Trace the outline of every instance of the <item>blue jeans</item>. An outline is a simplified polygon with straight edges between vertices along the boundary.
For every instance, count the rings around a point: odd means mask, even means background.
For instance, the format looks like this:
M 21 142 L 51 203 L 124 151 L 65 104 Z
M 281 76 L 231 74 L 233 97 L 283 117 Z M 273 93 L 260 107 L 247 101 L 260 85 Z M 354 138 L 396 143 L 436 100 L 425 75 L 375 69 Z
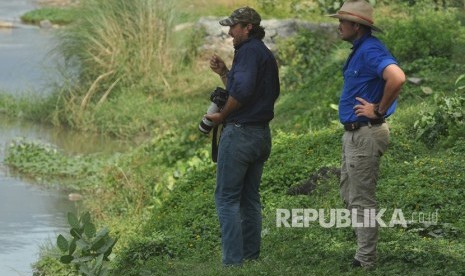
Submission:
M 222 237 L 222 261 L 224 265 L 240 265 L 245 259 L 258 259 L 260 251 L 262 215 L 259 189 L 264 164 L 270 155 L 271 147 L 271 138 L 269 126 L 244 126 L 232 124 L 227 124 L 222 133 L 220 141 L 217 165 L 217 181 L 215 195 L 216 208 L 219 219 Z

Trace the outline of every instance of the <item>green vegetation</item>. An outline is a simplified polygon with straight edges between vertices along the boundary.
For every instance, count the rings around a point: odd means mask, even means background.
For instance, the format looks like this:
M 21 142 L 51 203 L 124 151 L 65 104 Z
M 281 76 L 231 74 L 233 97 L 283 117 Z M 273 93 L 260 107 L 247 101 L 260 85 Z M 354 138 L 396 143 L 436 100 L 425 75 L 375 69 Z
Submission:
M 74 68 L 80 68 L 76 77 L 33 110 L 42 120 L 77 129 L 132 139 L 138 136 L 150 137 L 136 149 L 101 162 L 90 158 L 67 156 L 27 142 L 16 143 L 9 151 L 8 163 L 29 175 L 81 178 L 83 183 L 73 187 L 88 195 L 83 206 L 119 239 L 110 258 L 110 275 L 365 275 L 365 271 L 349 268 L 355 248 L 351 228 L 324 228 L 315 223 L 306 228 L 276 227 L 276 209 L 310 208 L 319 209 L 341 208 L 337 170 L 339 166 L 342 129 L 337 121 L 337 104 L 342 82 L 341 69 L 350 47 L 346 42 L 328 40 L 323 35 L 305 32 L 280 44 L 279 56 L 282 78 L 282 94 L 277 103 L 276 116 L 272 123 L 273 137 L 272 155 L 266 165 L 261 186 L 264 217 L 262 259 L 257 262 L 246 263 L 242 269 L 221 269 L 219 228 L 214 206 L 215 166 L 210 159 L 210 139 L 200 134 L 197 126 L 208 104 L 208 93 L 221 82 L 209 69 L 207 64 L 209 53 L 197 52 L 202 35 L 188 31 L 174 34 L 171 30 L 177 12 L 183 22 L 204 14 L 229 14 L 234 7 L 227 1 L 179 1 L 176 9 L 162 1 L 81 0 L 79 23 L 63 30 L 61 49 Z M 389 120 L 392 135 L 390 147 L 383 159 L 378 190 L 379 207 L 388 209 L 385 217 L 388 221 L 394 209 L 402 209 L 409 227 L 381 228 L 379 245 L 379 265 L 373 275 L 462 275 L 465 264 L 464 218 L 463 157 L 465 150 L 465 104 L 463 87 L 465 36 L 463 10 L 442 7 L 434 1 L 400 1 L 376 1 L 380 25 L 386 32 L 378 35 L 397 56 L 408 77 L 421 77 L 421 84 L 406 83 L 400 96 L 398 112 Z M 297 11 L 303 19 L 330 20 L 321 16 L 338 1 L 259 1 L 236 1 L 265 9 L 267 16 L 293 16 Z M 56 260 L 60 253 L 52 248 L 44 252 L 36 266 L 41 275 L 74 275 Z M 0 113 L 18 116 L 22 100 L 0 97 Z M 316 187 L 307 194 L 295 195 L 291 192 L 310 182 Z M 316 5 L 314 12 L 303 13 L 298 7 L 311 2 Z M 437 224 L 429 225 L 433 214 L 437 216 Z M 447 7 L 458 6 L 446 0 Z M 396 11 L 395 19 L 390 16 L 392 10 Z
M 97 232 L 95 226 L 91 221 L 90 214 L 87 212 L 79 218 L 72 213 L 68 213 L 68 222 L 71 227 L 70 232 L 72 238 L 69 240 L 60 234 L 57 239 L 57 246 L 65 255 L 61 256 L 60 261 L 64 264 L 68 265 L 72 264 L 76 271 L 82 275 L 91 276 L 99 276 L 108 275 L 108 271 L 107 264 L 113 248 L 117 241 L 109 236 L 109 231 L 106 227 Z
M 5 158 L 5 162 L 16 172 L 29 177 L 39 182 L 51 185 L 60 185 L 61 188 L 84 190 L 92 184 L 92 179 L 98 179 L 104 172 L 104 168 L 114 164 L 114 160 L 119 157 L 115 154 L 112 158 L 100 156 L 96 154 L 90 155 L 77 155 L 71 156 L 64 154 L 61 150 L 54 146 L 40 141 L 30 141 L 23 138 L 18 138 L 12 141 L 7 149 L 9 155 Z
M 21 16 L 21 20 L 26 23 L 33 24 L 38 24 L 44 20 L 48 20 L 54 24 L 64 25 L 68 24 L 72 22 L 76 19 L 77 15 L 76 11 L 72 8 L 67 8 L 45 7 L 47 8 L 42 8 L 28 12 Z

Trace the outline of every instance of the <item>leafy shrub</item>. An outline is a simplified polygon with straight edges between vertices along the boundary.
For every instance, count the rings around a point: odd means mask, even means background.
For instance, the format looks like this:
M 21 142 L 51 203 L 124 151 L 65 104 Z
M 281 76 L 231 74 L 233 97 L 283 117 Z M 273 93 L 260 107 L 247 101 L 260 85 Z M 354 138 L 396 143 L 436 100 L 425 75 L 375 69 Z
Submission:
M 431 7 L 435 9 L 453 7 L 463 7 L 463 1 L 461 0 L 399 0 L 391 1 L 383 0 L 382 2 L 386 3 L 387 4 L 392 4 L 392 2 L 402 3 L 406 3 L 411 6 L 420 5 Z
M 457 51 L 462 51 L 465 46 L 464 30 L 454 13 L 449 11 L 443 11 L 439 12 L 432 10 L 423 10 L 425 11 L 413 13 L 411 17 L 402 20 L 396 19 L 386 19 L 380 24 L 390 27 L 384 29 L 385 33 L 378 36 L 385 41 L 388 47 L 398 60 L 403 63 L 430 56 L 433 57 L 442 57 L 451 59 Z
M 306 17 L 313 13 L 319 13 L 319 9 L 318 4 L 313 1 L 293 0 L 286 1 L 274 0 L 256 0 L 259 8 L 265 14 L 271 15 L 274 17 L 281 17 L 286 18 L 290 17 L 299 18 Z
M 303 30 L 293 37 L 285 41 L 280 42 L 279 49 L 278 60 L 281 65 L 281 79 L 283 92 L 276 106 L 276 122 L 284 129 L 292 128 L 294 130 L 305 130 L 305 131 L 318 129 L 323 126 L 328 126 L 333 120 L 337 119 L 337 113 L 334 109 L 337 105 L 339 92 L 342 86 L 342 78 L 341 73 L 342 63 L 346 56 L 339 58 L 339 40 L 336 42 L 327 34 Z
M 442 145 L 449 146 L 458 138 L 465 136 L 465 97 L 461 95 L 457 95 L 453 96 L 438 99 L 436 103 L 437 107 L 434 111 L 419 112 L 420 119 L 415 122 L 414 126 L 417 132 L 417 138 L 431 146 L 435 146 L 441 138 L 446 138 Z
M 68 240 L 62 235 L 60 234 L 57 239 L 57 246 L 65 255 L 61 256 L 60 261 L 65 264 L 73 264 L 82 275 L 95 276 L 99 276 L 108 275 L 108 271 L 105 262 L 109 262 L 109 256 L 118 239 L 114 239 L 109 236 L 109 230 L 105 227 L 97 233 L 95 226 L 91 221 L 90 214 L 87 212 L 79 218 L 72 213 L 68 213 L 68 221 L 71 228 L 70 232 L 72 239 Z
M 285 89 L 289 90 L 293 90 L 304 82 L 319 74 L 321 69 L 327 64 L 327 61 L 333 41 L 331 40 L 329 35 L 321 32 L 314 32 L 305 30 L 301 30 L 295 37 L 279 42 L 279 52 L 277 56 L 278 61 L 281 66 L 282 76 L 282 83 Z
M 335 13 L 343 4 L 345 0 L 316 0 L 312 1 L 304 0 L 292 0 L 288 1 L 272 0 L 257 0 L 257 3 L 261 10 L 265 11 L 267 13 L 272 13 L 273 15 L 280 14 L 284 12 L 289 14 L 295 17 L 302 17 L 311 13 L 322 14 L 326 14 Z M 375 0 L 367 0 L 373 5 L 375 5 L 377 1 Z

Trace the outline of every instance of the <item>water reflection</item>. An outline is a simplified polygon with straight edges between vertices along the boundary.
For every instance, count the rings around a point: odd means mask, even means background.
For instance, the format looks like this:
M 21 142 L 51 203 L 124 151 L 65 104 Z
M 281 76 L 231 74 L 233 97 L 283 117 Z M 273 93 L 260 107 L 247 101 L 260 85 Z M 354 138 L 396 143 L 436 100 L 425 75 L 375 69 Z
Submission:
M 68 200 L 66 193 L 55 190 L 46 189 L 10 175 L 7 168 L 3 163 L 6 149 L 11 140 L 18 136 L 27 137 L 34 139 L 49 139 L 48 133 L 39 127 L 28 124 L 5 120 L 0 120 L 0 246 L 0 275 L 4 276 L 17 275 L 32 275 L 30 264 L 38 260 L 39 246 L 50 240 L 54 240 L 57 233 L 65 230 L 67 212 L 74 211 L 75 207 L 73 203 Z
M 55 83 L 60 82 L 60 78 L 56 68 L 59 58 L 52 50 L 55 46 L 53 42 L 53 30 L 43 30 L 36 27 L 29 27 L 24 26 L 11 29 L 0 29 L 0 58 L 1 62 L 0 69 L 0 90 L 4 93 L 16 95 L 26 93 L 44 95 L 50 92 L 50 83 Z
M 75 210 L 75 204 L 68 200 L 68 193 L 56 190 L 51 190 L 30 182 L 23 178 L 19 178 L 11 174 L 3 163 L 8 146 L 14 138 L 25 137 L 29 140 L 37 140 L 56 145 L 68 154 L 97 153 L 112 153 L 125 151 L 128 147 L 126 143 L 95 135 L 90 135 L 62 130 L 46 126 L 4 118 L 0 116 L 0 276 L 21 275 L 32 275 L 29 265 L 38 260 L 39 246 L 50 240 L 54 242 L 56 235 L 66 230 L 66 213 Z
M 88 133 L 84 133 L 55 127 L 46 125 L 34 124 L 30 122 L 22 121 L 15 119 L 8 118 L 0 116 L 0 143 L 10 142 L 14 139 L 24 137 L 28 140 L 36 140 L 55 145 L 68 154 L 89 154 L 96 153 L 113 154 L 119 152 L 124 152 L 131 148 L 132 142 L 118 140 L 105 136 Z M 1 151 L 6 149 L 0 149 Z
M 54 32 L 57 30 L 49 29 L 41 29 L 36 26 L 21 24 L 20 20 L 20 16 L 36 7 L 36 1 L 32 0 L 0 0 L 0 21 L 5 22 L 12 23 L 15 28 L 0 28 L 0 90 L 2 93 L 15 94 L 22 94 L 26 93 L 44 95 L 50 91 L 50 83 L 56 82 L 60 82 L 60 79 L 56 64 L 61 59 L 51 51 L 55 48 Z
M 66 213 L 70 211 L 74 212 L 74 205 L 68 201 L 66 194 L 60 193 L 54 190 L 49 190 L 33 185 L 28 184 L 23 181 L 0 174 L 0 275 L 4 276 L 15 275 L 32 275 L 31 264 L 37 261 L 40 246 L 45 244 L 49 241 L 54 241 L 57 233 L 65 231 L 66 227 Z
M 20 20 L 20 16 L 24 14 L 26 12 L 36 7 L 37 7 L 37 1 L 35 0 L 0 0 L 0 19 L 8 21 L 14 21 L 16 22 Z

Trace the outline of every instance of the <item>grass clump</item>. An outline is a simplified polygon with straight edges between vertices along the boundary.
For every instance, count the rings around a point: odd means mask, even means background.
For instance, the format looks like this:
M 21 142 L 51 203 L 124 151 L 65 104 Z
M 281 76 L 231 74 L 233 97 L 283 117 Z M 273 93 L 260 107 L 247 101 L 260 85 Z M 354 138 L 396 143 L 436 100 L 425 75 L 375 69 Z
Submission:
M 173 5 L 169 2 L 160 0 L 147 1 L 143 0 L 128 1 L 118 0 L 84 0 L 76 10 L 80 15 L 73 24 L 60 34 L 60 43 L 58 49 L 64 56 L 68 66 L 73 71 L 68 74 L 71 79 L 68 86 L 63 87 L 60 98 L 58 111 L 53 115 L 56 124 L 68 125 L 80 129 L 85 129 L 87 124 L 95 125 L 94 120 L 96 111 L 109 100 L 118 98 L 124 93 L 125 98 L 145 96 L 158 98 L 171 91 L 170 76 L 181 67 L 175 67 L 177 60 L 182 58 L 179 54 L 174 52 L 176 48 L 172 40 L 172 32 L 174 13 Z
M 45 7 L 47 8 L 42 8 L 30 11 L 21 16 L 21 20 L 26 23 L 31 24 L 35 24 L 35 25 L 39 24 L 42 20 L 49 20 L 52 24 L 65 25 L 69 24 L 74 21 L 75 21 L 78 16 L 77 11 L 73 8 L 65 8 L 49 7 Z

